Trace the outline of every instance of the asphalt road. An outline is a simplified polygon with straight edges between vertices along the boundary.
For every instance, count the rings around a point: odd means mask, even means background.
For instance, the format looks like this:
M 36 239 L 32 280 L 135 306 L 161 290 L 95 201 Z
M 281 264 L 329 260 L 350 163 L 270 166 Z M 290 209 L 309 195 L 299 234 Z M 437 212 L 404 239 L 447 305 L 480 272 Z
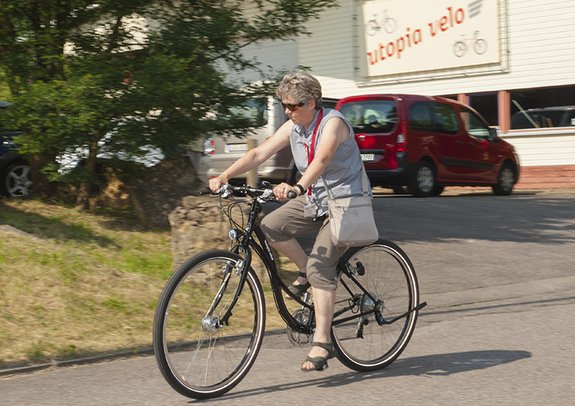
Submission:
M 417 199 L 406 196 L 380 195 L 374 200 L 381 235 L 398 243 L 410 255 L 419 276 L 422 299 L 430 303 L 421 313 L 415 333 L 407 349 L 397 361 L 382 371 L 364 374 L 351 371 L 335 360 L 330 361 L 330 368 L 323 372 L 303 373 L 298 368 L 308 349 L 292 347 L 283 333 L 268 333 L 256 363 L 244 381 L 224 397 L 204 402 L 219 405 L 299 404 L 328 405 L 339 404 L 380 405 L 571 405 L 575 396 L 575 341 L 573 337 L 575 301 L 575 191 L 520 193 L 508 197 L 497 197 L 488 193 L 452 192 L 439 198 Z M 163 381 L 152 357 L 142 356 L 87 365 L 55 368 L 34 373 L 0 377 L 0 405 L 83 405 L 182 405 L 203 403 L 180 396 Z

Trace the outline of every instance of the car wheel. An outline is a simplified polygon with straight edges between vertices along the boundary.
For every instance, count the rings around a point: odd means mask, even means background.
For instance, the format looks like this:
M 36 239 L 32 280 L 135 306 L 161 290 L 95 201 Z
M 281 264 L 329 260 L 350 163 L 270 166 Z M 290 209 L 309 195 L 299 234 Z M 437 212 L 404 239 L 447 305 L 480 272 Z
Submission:
M 432 195 L 435 187 L 435 170 L 433 166 L 430 162 L 426 161 L 420 161 L 417 166 L 411 178 L 410 183 L 408 187 L 410 192 L 413 196 L 420 197 L 426 197 Z
M 495 195 L 499 195 L 503 196 L 511 194 L 516 181 L 516 177 L 515 172 L 511 164 L 506 163 L 501 168 L 497 177 L 497 183 L 492 186 L 492 189 Z
M 30 176 L 30 168 L 27 164 L 20 162 L 9 164 L 2 176 L 1 191 L 3 194 L 9 197 L 24 197 L 30 195 L 32 183 Z

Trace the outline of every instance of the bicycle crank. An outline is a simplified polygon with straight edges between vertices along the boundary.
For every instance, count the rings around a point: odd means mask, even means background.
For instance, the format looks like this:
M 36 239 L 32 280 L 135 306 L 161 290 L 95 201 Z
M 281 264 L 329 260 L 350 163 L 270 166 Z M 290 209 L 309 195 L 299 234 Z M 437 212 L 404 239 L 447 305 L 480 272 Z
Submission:
M 310 343 L 312 339 L 312 334 L 307 334 L 296 331 L 289 326 L 285 328 L 288 339 L 292 345 L 297 346 L 304 346 Z M 296 310 L 292 315 L 300 324 L 307 324 L 309 321 L 310 310 L 306 308 Z

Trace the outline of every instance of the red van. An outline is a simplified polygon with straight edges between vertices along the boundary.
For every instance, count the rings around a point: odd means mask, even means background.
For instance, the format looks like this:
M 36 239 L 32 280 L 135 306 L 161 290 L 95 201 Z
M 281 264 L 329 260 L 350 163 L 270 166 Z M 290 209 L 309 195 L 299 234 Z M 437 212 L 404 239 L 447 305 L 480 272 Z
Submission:
M 497 129 L 489 127 L 486 121 L 471 107 L 447 98 L 400 94 L 376 94 L 346 97 L 339 100 L 336 107 L 352 124 L 366 170 L 373 186 L 387 187 L 399 191 L 405 186 L 413 196 L 431 196 L 441 194 L 445 186 L 491 186 L 496 195 L 509 195 L 519 178 L 520 170 L 519 160 L 513 146 L 497 136 Z

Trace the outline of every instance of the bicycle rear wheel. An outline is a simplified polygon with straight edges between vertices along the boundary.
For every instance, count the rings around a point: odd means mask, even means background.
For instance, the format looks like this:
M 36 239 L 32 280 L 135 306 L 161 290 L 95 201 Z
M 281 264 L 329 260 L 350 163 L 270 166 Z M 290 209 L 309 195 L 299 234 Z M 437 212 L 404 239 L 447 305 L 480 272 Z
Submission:
M 388 241 L 380 240 L 372 245 L 348 250 L 341 258 L 359 271 L 350 278 L 344 272 L 341 276 L 336 294 L 336 303 L 334 323 L 332 330 L 333 340 L 337 348 L 338 359 L 349 368 L 359 371 L 371 371 L 380 369 L 392 363 L 406 347 L 414 330 L 418 312 L 416 308 L 419 303 L 418 283 L 414 269 L 407 255 L 396 245 Z
M 233 253 L 214 250 L 195 256 L 182 265 L 168 281 L 160 297 L 156 310 L 153 329 L 154 350 L 157 363 L 164 377 L 171 386 L 182 395 L 198 399 L 217 397 L 225 393 L 237 385 L 253 365 L 262 343 L 265 325 L 265 300 L 260 282 L 252 269 L 248 270 L 246 281 L 240 296 L 232 311 L 229 324 L 219 325 L 220 319 L 228 309 L 237 290 L 242 259 Z

